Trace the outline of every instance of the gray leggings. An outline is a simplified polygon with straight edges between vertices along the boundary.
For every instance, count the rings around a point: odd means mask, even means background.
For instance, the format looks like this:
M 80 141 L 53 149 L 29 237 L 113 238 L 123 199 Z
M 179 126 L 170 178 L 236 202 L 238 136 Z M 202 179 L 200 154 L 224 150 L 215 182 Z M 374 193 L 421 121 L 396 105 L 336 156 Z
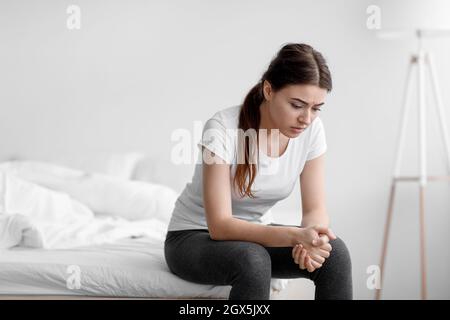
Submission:
M 321 267 L 312 272 L 300 269 L 292 257 L 292 247 L 265 247 L 257 243 L 244 241 L 217 241 L 210 238 L 208 230 L 188 230 L 168 231 L 165 242 L 164 251 L 167 264 L 172 273 L 185 280 L 200 284 L 221 285 L 232 285 L 228 300 L 268 300 L 270 296 L 270 286 L 271 278 L 282 278 L 286 279 L 299 278 L 308 278 L 315 283 L 315 299 L 333 299 L 350 300 L 353 296 L 352 290 L 351 261 L 349 252 L 344 242 L 339 238 L 330 241 L 332 251 Z

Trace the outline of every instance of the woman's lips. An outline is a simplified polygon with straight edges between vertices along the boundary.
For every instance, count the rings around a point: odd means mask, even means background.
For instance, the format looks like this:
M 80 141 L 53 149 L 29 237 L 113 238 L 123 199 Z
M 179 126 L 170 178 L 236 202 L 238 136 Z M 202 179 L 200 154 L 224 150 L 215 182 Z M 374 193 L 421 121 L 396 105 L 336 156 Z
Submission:
M 305 130 L 303 129 L 305 128 L 296 127 L 291 127 L 293 131 L 297 132 L 295 133 L 299 133 Z

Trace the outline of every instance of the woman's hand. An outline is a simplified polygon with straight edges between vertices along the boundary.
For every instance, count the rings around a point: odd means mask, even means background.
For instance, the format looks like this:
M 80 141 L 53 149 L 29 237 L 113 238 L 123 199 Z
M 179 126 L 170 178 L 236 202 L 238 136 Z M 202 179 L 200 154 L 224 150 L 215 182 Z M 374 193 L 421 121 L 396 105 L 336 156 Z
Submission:
M 292 253 L 294 260 L 296 264 L 299 264 L 299 268 L 303 270 L 306 268 L 309 272 L 312 272 L 317 268 L 321 267 L 321 264 L 316 263 L 314 267 L 311 259 L 307 253 L 306 248 L 305 250 L 301 244 L 297 244 L 293 249 Z
M 331 250 L 331 245 L 329 244 L 324 245 L 322 248 L 323 251 L 319 254 L 315 253 L 311 255 L 316 258 L 312 259 L 311 256 L 305 248 L 300 243 L 293 248 L 292 255 L 296 264 L 299 264 L 300 269 L 306 269 L 310 272 L 312 272 L 316 269 L 321 267 L 327 257 L 329 257 L 329 253 Z
M 301 229 L 301 235 L 297 240 L 298 244 L 293 247 L 292 255 L 296 264 L 298 264 L 301 269 L 306 269 L 310 272 L 312 272 L 316 269 L 321 267 L 327 257 L 328 258 L 332 249 L 329 243 L 330 239 L 337 239 L 331 229 L 317 225 L 315 226 L 307 227 Z

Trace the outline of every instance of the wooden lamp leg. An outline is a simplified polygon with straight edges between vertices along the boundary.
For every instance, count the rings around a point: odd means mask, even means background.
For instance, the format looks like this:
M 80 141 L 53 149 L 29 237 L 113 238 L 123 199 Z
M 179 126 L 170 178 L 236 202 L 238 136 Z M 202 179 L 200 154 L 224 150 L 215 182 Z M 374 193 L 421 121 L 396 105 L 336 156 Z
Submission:
M 392 182 L 389 200 L 389 205 L 388 209 L 387 218 L 385 224 L 382 251 L 380 262 L 380 277 L 381 277 L 380 281 L 381 287 L 378 289 L 376 289 L 376 300 L 380 300 L 381 296 L 381 292 L 383 284 L 384 273 L 385 261 L 386 256 L 389 237 L 389 234 L 392 217 L 395 194 L 396 183 L 395 178 Z

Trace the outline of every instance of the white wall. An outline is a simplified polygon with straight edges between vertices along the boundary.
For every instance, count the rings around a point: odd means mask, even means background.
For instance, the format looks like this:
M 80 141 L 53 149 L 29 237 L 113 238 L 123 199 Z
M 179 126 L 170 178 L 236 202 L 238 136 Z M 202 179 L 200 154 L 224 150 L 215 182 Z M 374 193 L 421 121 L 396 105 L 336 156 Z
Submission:
M 246 93 L 260 77 L 275 53 L 285 41 L 310 43 L 328 59 L 335 87 L 321 113 L 326 129 L 329 149 L 327 156 L 327 206 L 335 232 L 347 242 L 352 254 L 355 298 L 372 299 L 374 293 L 366 287 L 366 267 L 379 262 L 379 257 L 400 119 L 400 104 L 408 56 L 416 47 L 412 39 L 380 40 L 366 26 L 366 8 L 377 1 L 286 1 L 193 1 L 89 1 L 83 0 L 61 1 L 1 0 L 0 5 L 0 160 L 14 156 L 37 159 L 71 158 L 100 153 L 143 152 L 164 162 L 167 182 L 180 191 L 192 175 L 193 165 L 175 166 L 170 164 L 171 134 L 177 128 L 193 129 L 193 121 L 205 121 L 217 110 L 240 103 Z M 413 299 L 419 297 L 418 186 L 404 184 L 398 188 L 386 273 L 384 298 Z M 426 191 L 429 298 L 450 299 L 450 280 L 446 275 L 450 266 L 450 254 L 446 244 L 450 219 L 449 183 L 431 183 Z M 434 49 L 447 113 L 445 121 L 450 124 L 450 95 L 447 89 L 450 81 L 450 38 L 430 41 L 429 46 Z M 430 130 L 428 159 L 430 174 L 444 173 L 445 167 L 443 143 L 439 140 L 435 111 L 427 112 Z M 295 193 L 277 206 L 280 222 L 300 223 L 300 192 L 295 188 Z M 416 151 L 417 117 L 411 116 L 407 152 L 404 157 L 404 173 L 413 174 L 417 168 Z M 67 8 L 71 3 L 81 7 L 81 30 L 66 29 Z M 287 216 L 295 210 L 298 216 Z

